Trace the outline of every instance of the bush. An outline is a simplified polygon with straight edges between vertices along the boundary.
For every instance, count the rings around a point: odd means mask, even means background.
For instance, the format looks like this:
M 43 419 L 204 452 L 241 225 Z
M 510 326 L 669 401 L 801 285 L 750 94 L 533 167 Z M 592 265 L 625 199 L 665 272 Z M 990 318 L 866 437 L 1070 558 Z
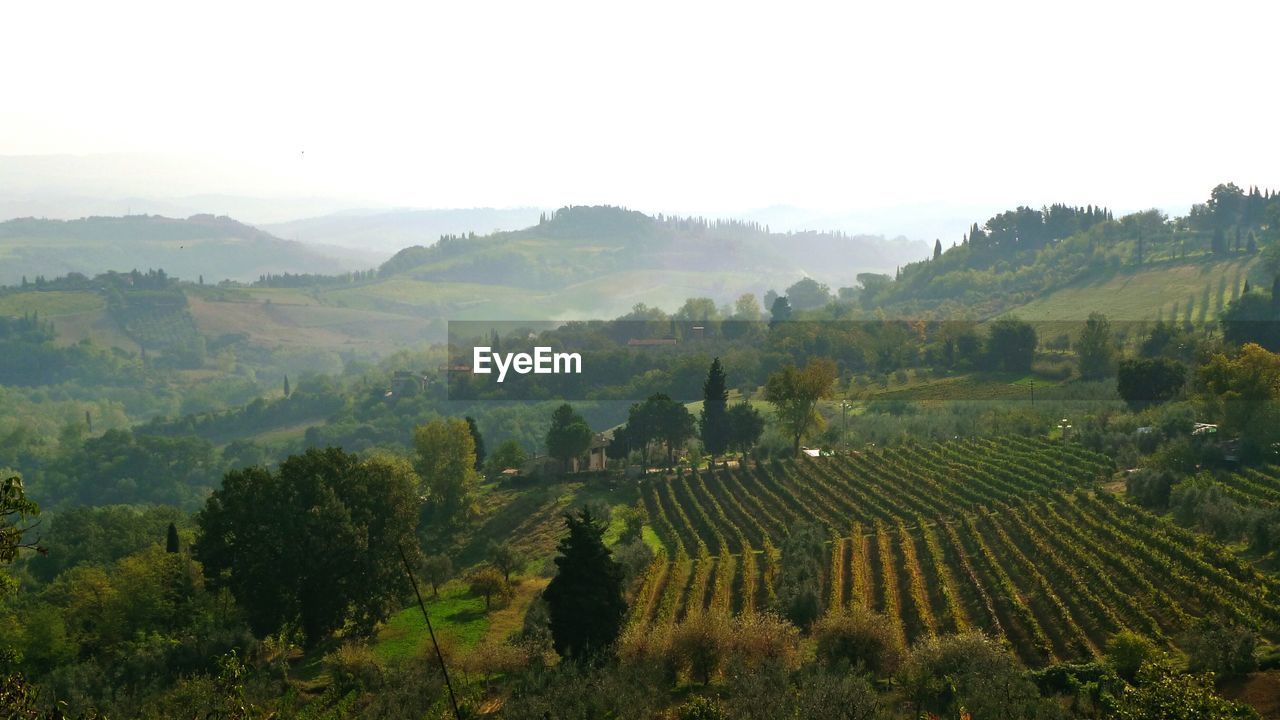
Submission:
M 325 665 L 328 669 L 335 689 L 342 694 L 354 691 L 362 692 L 379 690 L 383 684 L 383 669 L 368 646 L 362 643 L 349 642 L 342 645 L 325 657 Z
M 727 720 L 728 716 L 719 702 L 712 698 L 700 696 L 695 696 L 683 704 L 678 710 L 677 717 L 681 720 Z
M 1212 672 L 1219 677 L 1228 678 L 1243 675 L 1257 668 L 1256 648 L 1257 644 L 1257 635 L 1248 628 L 1236 625 L 1222 625 L 1206 621 L 1200 624 L 1189 636 L 1185 644 L 1188 656 L 1188 670 L 1193 673 Z
M 1148 638 L 1132 631 L 1123 631 L 1114 635 L 1107 641 L 1105 652 L 1107 661 L 1120 677 L 1130 682 L 1134 681 L 1141 666 L 1157 657 L 1158 650 L 1155 644 Z
M 884 616 L 861 609 L 854 609 L 837 615 L 829 615 L 818 621 L 813 632 L 816 641 L 818 659 L 834 671 L 844 667 L 864 670 L 878 676 L 889 675 L 895 673 L 901 663 L 904 650 L 897 634 Z

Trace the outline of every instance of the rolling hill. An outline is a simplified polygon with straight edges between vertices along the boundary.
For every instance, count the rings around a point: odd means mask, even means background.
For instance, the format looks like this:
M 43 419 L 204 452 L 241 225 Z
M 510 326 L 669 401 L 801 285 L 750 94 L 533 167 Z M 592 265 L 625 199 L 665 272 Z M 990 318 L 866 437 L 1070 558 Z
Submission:
M 51 278 L 73 272 L 91 276 L 109 270 L 124 272 L 134 269 L 163 268 L 168 274 L 195 281 L 202 276 L 207 284 L 227 279 L 249 282 L 264 273 L 332 273 L 369 266 L 366 262 L 334 257 L 302 243 L 284 240 L 230 218 L 198 214 L 185 219 L 140 215 L 119 217 L 92 217 L 69 221 L 23 218 L 0 223 L 0 284 L 14 285 L 39 276 Z

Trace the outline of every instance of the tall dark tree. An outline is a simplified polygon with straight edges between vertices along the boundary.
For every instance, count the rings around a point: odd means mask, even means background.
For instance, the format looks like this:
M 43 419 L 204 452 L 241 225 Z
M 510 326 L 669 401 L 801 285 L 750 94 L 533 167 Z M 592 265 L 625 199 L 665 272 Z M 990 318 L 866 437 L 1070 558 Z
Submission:
M 726 385 L 726 376 L 720 359 L 716 356 L 709 369 L 708 374 L 703 386 L 703 406 L 700 412 L 700 437 L 705 450 L 711 455 L 711 461 L 714 466 L 716 458 L 727 451 L 731 436 L 731 429 L 728 416 L 728 391 Z
M 942 247 L 940 239 L 936 239 L 934 248 L 933 253 L 933 259 L 937 260 L 941 257 L 942 253 Z
M 577 512 L 565 514 L 566 534 L 560 541 L 556 560 L 557 572 L 542 595 L 548 606 L 553 646 L 561 656 L 574 660 L 597 660 L 606 657 L 620 633 L 626 611 L 626 603 L 623 596 L 624 568 L 613 559 L 603 540 L 605 526 L 594 517 L 589 508 L 584 507 Z
M 166 546 L 166 552 L 172 554 L 180 552 L 180 541 L 177 529 L 175 524 L 170 522 L 167 529 Z
M 1117 391 L 1121 398 L 1132 407 L 1137 408 L 1169 401 L 1176 397 L 1185 384 L 1186 376 L 1185 367 L 1177 361 L 1162 357 L 1129 359 L 1123 360 L 1119 363 L 1117 378 Z
M 786 296 L 778 296 L 772 303 L 770 308 L 771 318 L 770 323 L 771 327 L 777 323 L 789 321 L 792 315 L 792 308 L 790 303 Z
M 1115 348 L 1111 337 L 1110 324 L 1105 315 L 1095 312 L 1090 315 L 1075 344 L 1075 349 L 1078 356 L 1080 375 L 1086 379 L 1099 379 L 1109 376 L 1114 368 Z
M 547 433 L 545 442 L 549 455 L 561 461 L 564 471 L 569 472 L 571 460 L 582 456 L 590 447 L 593 433 L 584 418 L 567 403 L 561 405 L 553 412 L 551 425 Z
M 286 373 L 283 380 L 283 394 L 285 398 L 289 397 L 291 393 L 290 382 Z
M 467 424 L 474 443 L 475 463 L 475 468 L 478 472 L 483 470 L 486 457 L 485 445 L 477 424 L 474 418 L 466 415 L 465 420 Z
M 417 479 L 407 462 L 380 458 L 362 460 L 335 447 L 288 457 L 276 471 L 257 466 L 229 472 L 196 517 L 199 534 L 193 550 L 211 587 L 227 587 L 245 612 L 251 628 L 261 637 L 297 622 L 308 644 L 313 645 L 349 623 L 359 632 L 369 632 L 399 606 L 408 587 L 401 565 L 400 548 L 418 557 L 415 531 L 419 515 Z

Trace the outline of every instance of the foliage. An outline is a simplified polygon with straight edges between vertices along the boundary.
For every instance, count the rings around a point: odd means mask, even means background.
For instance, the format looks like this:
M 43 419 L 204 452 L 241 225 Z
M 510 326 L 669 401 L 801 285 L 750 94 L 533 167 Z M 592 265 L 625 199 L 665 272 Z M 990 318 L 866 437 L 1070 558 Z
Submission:
M 315 644 L 348 623 L 367 634 L 394 609 L 406 587 L 399 551 L 416 553 L 417 479 L 408 463 L 384 458 L 362 459 L 331 447 L 287 458 L 275 472 L 261 467 L 230 472 L 196 517 L 200 533 L 193 550 L 212 586 L 229 588 L 244 609 L 254 630 L 262 637 L 275 632 L 296 621 L 308 642 Z
M 1030 324 L 1012 317 L 1006 317 L 994 322 L 989 331 L 985 349 L 985 360 L 987 368 L 1012 372 L 1026 372 L 1030 370 L 1037 345 L 1037 337 L 1035 329 Z
M 582 416 L 567 403 L 559 406 L 553 413 L 550 427 L 547 432 L 545 443 L 549 454 L 560 461 L 567 472 L 570 462 L 583 454 L 589 449 L 592 438 L 592 431 Z
M 1167 402 L 1177 397 L 1185 383 L 1185 367 L 1179 362 L 1165 358 L 1136 358 L 1120 360 L 1117 378 L 1117 391 L 1121 398 L 1133 408 L 1141 408 L 1149 405 Z
M 555 560 L 557 573 L 542 595 L 548 604 L 551 631 L 555 649 L 561 656 L 577 660 L 600 658 L 610 651 L 621 630 L 626 607 L 623 595 L 623 569 L 611 556 L 603 541 L 604 528 L 586 507 L 577 512 L 565 514 L 566 533 L 557 546 L 558 555 Z
M 877 676 L 887 676 L 896 673 L 906 651 L 890 619 L 858 607 L 843 612 L 829 614 L 820 619 L 813 628 L 813 635 L 816 640 L 817 657 L 834 671 L 846 667 L 867 672 Z
M 764 431 L 765 427 L 765 420 L 754 406 L 745 401 L 734 404 L 728 411 L 729 437 L 730 435 L 729 447 L 742 453 L 744 457 L 755 447 Z
M 699 421 L 700 438 L 704 449 L 714 459 L 726 451 L 732 438 L 732 429 L 728 412 L 728 395 L 725 372 L 719 358 L 715 357 L 711 365 L 703 389 L 703 405 L 700 412 Z
M 821 608 L 820 592 L 823 561 L 825 556 L 824 547 L 825 537 L 819 526 L 809 523 L 803 523 L 792 527 L 781 547 L 782 557 L 782 570 L 778 580 L 777 595 L 781 614 L 798 627 L 807 628 L 817 619 Z
M 770 376 L 765 386 L 765 399 L 773 405 L 779 422 L 793 441 L 793 454 L 798 455 L 802 438 L 812 430 L 821 428 L 823 420 L 816 410 L 818 401 L 830 396 L 837 373 L 835 364 L 827 358 L 812 359 L 802 370 L 790 365 Z
M 1238 435 L 1254 449 L 1266 448 L 1280 439 L 1280 355 L 1268 351 L 1256 344 L 1246 344 L 1234 356 L 1221 353 L 1213 355 L 1199 371 L 1200 379 L 1213 394 L 1208 398 L 1223 419 L 1222 430 Z
M 441 554 L 434 554 L 426 557 L 422 563 L 422 570 L 424 577 L 431 586 L 434 596 L 438 596 L 439 586 L 448 581 L 453 573 L 453 566 L 448 556 Z
M 1116 352 L 1112 339 L 1110 324 L 1105 315 L 1093 311 L 1089 316 L 1075 343 L 1074 348 L 1079 358 L 1079 367 L 1081 376 L 1086 379 L 1098 379 L 1110 376 L 1113 371 Z
M 500 569 L 492 566 L 484 566 L 472 572 L 468 577 L 469 590 L 473 594 L 484 598 L 486 611 L 491 608 L 491 602 L 494 597 L 505 598 L 510 592 L 510 586 Z
M 955 718 L 966 712 L 974 717 L 1015 719 L 1020 718 L 1052 717 L 1053 704 L 1041 698 L 1035 685 L 1024 675 L 1015 658 L 995 641 L 979 633 L 969 633 L 953 636 L 929 639 L 911 649 L 898 675 L 904 694 L 918 710 Z
M 479 478 L 474 468 L 476 464 L 474 440 L 467 421 L 455 419 L 439 419 L 414 429 L 415 468 L 422 484 L 421 490 L 432 525 L 427 528 L 441 536 L 446 536 L 468 522 L 473 514 Z
M 1149 638 L 1136 632 L 1125 630 L 1114 635 L 1107 641 L 1105 651 L 1107 661 L 1121 678 L 1129 682 L 1134 682 L 1141 666 L 1158 658 L 1158 648 Z

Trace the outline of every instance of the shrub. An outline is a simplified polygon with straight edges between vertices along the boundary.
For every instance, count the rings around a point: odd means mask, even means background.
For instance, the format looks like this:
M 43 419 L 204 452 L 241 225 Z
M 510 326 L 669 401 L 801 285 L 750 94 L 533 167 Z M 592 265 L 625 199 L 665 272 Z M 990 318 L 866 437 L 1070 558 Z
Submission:
M 335 689 L 340 693 L 374 691 L 380 689 L 383 683 L 383 669 L 368 646 L 362 643 L 350 642 L 342 645 L 325 657 L 325 665 L 328 669 Z
M 1107 660 L 1119 676 L 1130 682 L 1134 681 L 1141 666 L 1157 656 L 1158 650 L 1155 644 L 1148 638 L 1132 631 L 1123 631 L 1114 635 L 1107 641 L 1105 652 Z
M 817 645 L 817 658 L 833 670 L 846 665 L 851 668 L 860 668 L 878 676 L 889 675 L 896 672 L 902 660 L 904 650 L 897 635 L 888 619 L 876 613 L 860 609 L 855 609 L 843 613 L 827 616 L 818 621 L 813 632 Z

